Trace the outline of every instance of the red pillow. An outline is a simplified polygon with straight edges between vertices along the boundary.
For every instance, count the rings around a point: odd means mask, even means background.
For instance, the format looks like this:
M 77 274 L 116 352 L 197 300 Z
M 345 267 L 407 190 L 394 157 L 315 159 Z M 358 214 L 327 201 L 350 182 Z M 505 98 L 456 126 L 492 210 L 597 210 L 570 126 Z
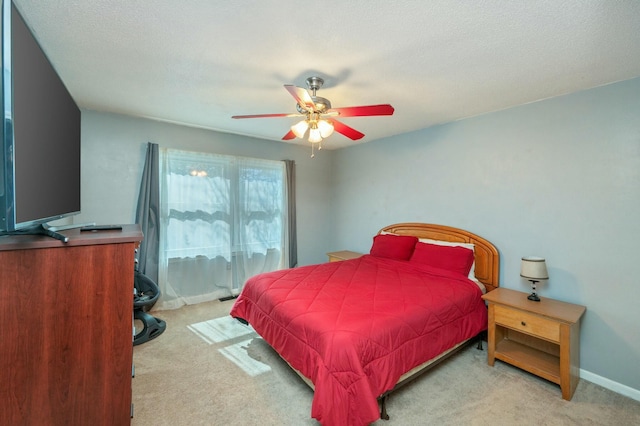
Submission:
M 444 246 L 418 242 L 415 246 L 413 254 L 410 261 L 424 265 L 459 273 L 467 277 L 474 261 L 474 251 L 467 248 L 459 246 Z
M 409 260 L 413 252 L 415 244 L 418 242 L 418 238 L 413 236 L 406 236 L 387 234 L 378 234 L 373 239 L 373 244 L 369 253 L 373 256 L 388 258 L 399 260 Z

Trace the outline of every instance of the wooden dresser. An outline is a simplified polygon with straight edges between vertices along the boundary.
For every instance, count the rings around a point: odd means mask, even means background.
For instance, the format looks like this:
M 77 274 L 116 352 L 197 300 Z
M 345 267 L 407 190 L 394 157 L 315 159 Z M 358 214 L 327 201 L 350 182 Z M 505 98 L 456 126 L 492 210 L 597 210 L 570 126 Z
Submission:
M 134 251 L 143 237 L 138 225 L 125 225 L 121 231 L 82 232 L 77 229 L 60 232 L 70 238 L 67 244 L 44 236 L 0 236 L 0 425 L 129 425 L 131 420 L 132 334 Z

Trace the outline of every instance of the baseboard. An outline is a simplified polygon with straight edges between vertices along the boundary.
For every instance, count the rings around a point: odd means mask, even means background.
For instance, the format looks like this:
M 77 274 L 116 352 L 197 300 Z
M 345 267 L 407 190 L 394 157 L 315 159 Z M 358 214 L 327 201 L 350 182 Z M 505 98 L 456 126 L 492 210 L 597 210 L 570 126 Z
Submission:
M 233 295 L 220 298 L 218 300 L 222 302 L 231 300 L 235 299 L 240 295 L 238 294 L 234 295 Z
M 580 378 L 589 381 L 612 391 L 623 395 L 633 399 L 640 402 L 640 390 L 636 389 L 630 387 L 606 378 L 582 369 L 580 369 Z

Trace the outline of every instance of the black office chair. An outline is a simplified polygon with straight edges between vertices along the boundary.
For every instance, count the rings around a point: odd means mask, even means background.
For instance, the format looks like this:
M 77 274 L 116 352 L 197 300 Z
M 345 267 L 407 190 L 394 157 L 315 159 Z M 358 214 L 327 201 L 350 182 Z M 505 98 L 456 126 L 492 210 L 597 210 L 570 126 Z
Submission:
M 136 270 L 134 272 L 134 319 L 141 321 L 143 325 L 143 329 L 134 335 L 133 345 L 138 345 L 149 341 L 161 335 L 166 330 L 166 322 L 149 314 L 148 312 L 156 302 L 160 296 L 160 290 L 157 284 L 148 277 Z

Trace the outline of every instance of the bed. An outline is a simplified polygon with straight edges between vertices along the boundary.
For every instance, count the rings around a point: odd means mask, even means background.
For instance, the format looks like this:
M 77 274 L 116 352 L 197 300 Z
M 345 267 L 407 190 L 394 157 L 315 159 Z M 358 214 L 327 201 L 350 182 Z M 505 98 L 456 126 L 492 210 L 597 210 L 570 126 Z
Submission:
M 367 425 L 386 415 L 385 401 L 390 392 L 408 382 L 480 335 L 487 328 L 487 311 L 481 295 L 499 286 L 499 253 L 492 243 L 468 231 L 441 225 L 414 223 L 402 223 L 384 227 L 374 237 L 370 252 L 356 259 L 306 266 L 261 274 L 248 279 L 229 315 L 251 326 L 315 391 L 310 415 L 324 425 Z

